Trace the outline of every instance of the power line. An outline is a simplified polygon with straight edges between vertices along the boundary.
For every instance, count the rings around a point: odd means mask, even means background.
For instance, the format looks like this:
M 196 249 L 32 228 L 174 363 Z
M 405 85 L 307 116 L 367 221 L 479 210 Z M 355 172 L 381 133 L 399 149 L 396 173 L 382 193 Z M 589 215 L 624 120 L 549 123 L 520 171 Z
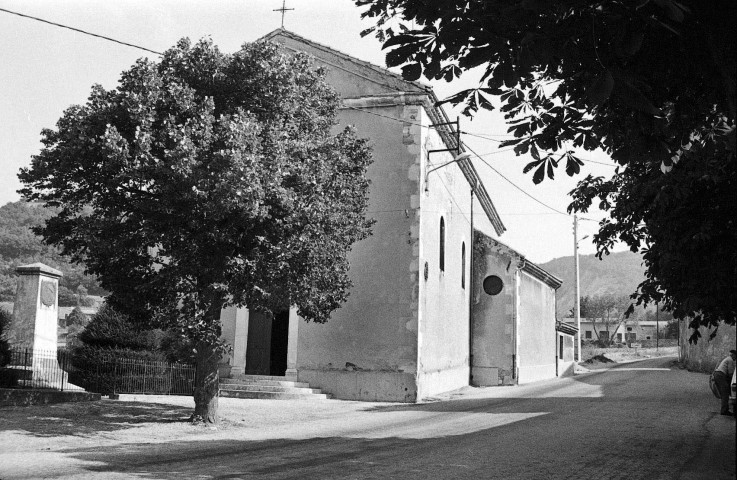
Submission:
M 480 134 L 469 132 L 460 129 L 460 133 L 470 136 L 480 138 L 486 140 L 495 142 L 500 143 L 501 143 L 505 140 L 501 140 L 493 138 Z
M 561 211 L 547 204 L 536 198 L 520 187 L 509 179 L 495 168 L 466 144 L 464 143 L 464 147 L 472 153 L 491 169 L 506 181 L 518 190 L 536 202 L 545 207 L 559 214 L 566 216 L 570 216 L 569 214 Z
M 493 152 L 486 153 L 482 155 L 477 153 L 464 142 L 463 141 L 463 146 L 481 160 L 486 165 L 511 185 L 536 202 L 558 214 L 570 217 L 570 214 L 561 211 L 541 201 L 533 196 L 513 182 L 495 168 L 482 157 L 513 150 L 514 148 L 505 149 Z M 363 109 L 350 106 L 345 106 L 347 108 L 396 121 L 415 125 L 426 128 L 430 128 L 430 126 L 404 120 L 370 111 Z M 595 221 L 597 220 L 580 217 L 582 220 Z M 593 162 L 597 164 L 602 162 Z
M 606 166 L 614 168 L 618 167 L 618 165 L 599 161 L 584 158 L 576 157 L 577 158 L 587 163 L 592 163 Z
M 0 11 L 41 22 L 87 35 L 102 39 L 123 45 L 135 48 L 159 55 L 163 55 L 163 53 L 133 44 L 125 42 L 103 35 L 97 34 L 73 27 L 32 16 L 9 10 L 0 7 Z
M 478 133 L 473 132 L 461 131 L 462 133 L 490 140 L 500 142 L 505 141 L 497 139 L 499 138 L 506 139 L 510 139 L 517 138 L 513 135 L 506 134 L 502 135 Z M 493 138 L 497 136 L 498 138 Z
M 1 7 L 0 11 L 73 31 L 119 44 L 159 55 L 163 55 L 163 53 L 144 47 L 112 38 L 107 36 L 90 32 L 84 30 L 32 16 L 9 10 Z M 404 123 L 408 123 L 425 128 L 432 128 L 428 125 L 424 125 L 414 122 L 408 122 L 405 120 L 385 115 L 359 108 L 347 106 L 348 108 Z M 515 138 L 510 135 L 497 135 L 483 134 L 459 130 L 459 133 L 499 143 L 505 141 L 491 137 L 495 136 L 502 137 Z M 580 159 L 586 162 L 603 165 L 611 167 L 616 167 L 616 165 L 588 159 Z M 496 154 L 514 149 L 505 149 L 499 151 L 482 154 L 477 156 L 484 156 Z M 347 70 L 345 68 L 323 60 L 323 62 L 340 69 Z M 294 48 L 286 47 L 291 50 L 296 51 Z M 393 90 L 399 92 L 399 90 Z
M 13 11 L 0 7 L 0 11 L 21 17 L 26 18 L 73 31 L 87 35 L 145 51 L 159 55 L 163 55 L 163 53 L 137 45 L 122 41 L 103 35 L 97 34 L 73 27 Z M 558 214 L 569 216 L 570 215 L 554 208 L 537 199 L 510 180 L 485 160 L 482 156 L 488 156 L 514 150 L 514 148 L 504 149 L 479 155 L 464 142 L 464 147 L 474 154 L 485 164 L 501 177 L 524 194 L 536 202 Z M 348 106 L 347 108 L 403 123 L 407 123 L 429 129 L 432 125 L 423 125 L 419 123 L 406 121 L 406 120 L 381 114 L 364 109 Z M 495 139 L 485 135 L 459 130 L 459 132 L 467 135 L 501 143 L 502 140 Z M 588 159 L 581 159 L 587 162 L 604 165 L 612 167 L 617 167 L 615 165 Z M 595 220 L 581 217 L 582 220 L 597 221 Z M 446 189 L 450 194 L 450 190 L 444 185 Z M 384 213 L 378 211 L 372 213 Z
M 345 105 L 344 108 L 359 111 L 368 114 L 398 122 L 405 123 L 423 128 L 430 129 L 433 125 L 425 125 L 420 123 L 402 119 L 371 111 L 366 108 L 361 108 Z M 460 133 L 467 135 L 476 137 L 487 140 L 501 143 L 503 141 L 483 136 L 485 135 L 471 133 L 463 130 L 459 130 Z M 486 153 L 476 155 L 480 157 L 494 155 L 506 152 L 513 151 L 515 147 L 511 147 Z M 577 157 L 575 157 L 587 163 L 593 163 L 615 168 L 617 165 L 589 159 Z M 381 105 L 377 105 L 379 108 Z

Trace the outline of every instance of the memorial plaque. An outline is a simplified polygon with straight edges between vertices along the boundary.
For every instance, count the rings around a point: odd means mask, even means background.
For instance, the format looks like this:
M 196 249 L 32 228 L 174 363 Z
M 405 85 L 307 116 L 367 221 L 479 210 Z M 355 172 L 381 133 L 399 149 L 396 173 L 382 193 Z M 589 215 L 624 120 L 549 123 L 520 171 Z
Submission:
M 42 305 L 49 307 L 53 307 L 56 303 L 56 283 L 52 281 L 46 280 L 41 280 L 41 287 L 40 296 Z

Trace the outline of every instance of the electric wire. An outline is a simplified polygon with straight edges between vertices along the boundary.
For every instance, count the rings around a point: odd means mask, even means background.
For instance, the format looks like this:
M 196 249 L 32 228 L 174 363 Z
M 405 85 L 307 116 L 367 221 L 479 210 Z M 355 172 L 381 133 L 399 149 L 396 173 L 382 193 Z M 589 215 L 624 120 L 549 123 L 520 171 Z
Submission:
M 37 21 L 73 31 L 109 41 L 126 46 L 135 48 L 159 55 L 163 55 L 163 53 L 137 45 L 119 40 L 103 35 L 97 34 L 73 27 L 66 25 L 54 22 L 37 17 L 20 13 L 3 8 L 0 8 L 0 11 L 21 17 Z
M 25 14 L 2 8 L 0 8 L 0 11 L 73 31 L 126 46 L 138 49 L 159 55 L 163 55 L 163 53 L 142 46 L 119 40 L 103 35 L 90 32 L 77 28 Z M 350 106 L 346 106 L 346 108 L 359 111 L 404 123 L 407 123 L 425 128 L 433 128 L 429 125 L 424 125 L 414 122 L 409 122 L 405 120 L 381 114 L 364 109 Z M 498 135 L 482 134 L 460 130 L 458 132 L 466 135 L 500 143 L 504 141 L 491 137 L 495 136 L 513 138 L 511 135 Z M 616 165 L 589 159 L 579 158 L 588 163 L 592 163 L 612 167 L 616 167 Z M 339 65 L 321 59 L 322 62 L 334 67 L 348 72 L 349 70 Z M 478 155 L 479 156 L 487 156 L 513 150 L 513 149 L 503 149 L 496 152 L 491 152 Z M 368 80 L 376 81 L 375 79 L 371 79 L 352 71 L 350 72 Z M 380 83 L 383 85 L 392 88 L 392 91 L 403 93 L 388 84 Z M 297 51 L 296 49 L 286 46 L 284 47 L 290 50 Z
M 416 126 L 428 129 L 432 128 L 432 125 L 424 125 L 420 123 L 402 119 L 379 113 L 371 111 L 366 108 L 360 108 L 346 105 L 342 108 L 359 111 L 368 114 L 398 122 Z M 505 152 L 514 151 L 514 146 L 509 148 L 501 149 L 491 152 L 481 154 L 477 154 L 474 152 L 477 156 L 481 157 L 499 154 Z M 615 168 L 617 165 L 589 159 L 586 158 L 576 157 L 585 162 L 597 164 Z M 497 142 L 501 142 L 501 140 L 491 139 L 479 134 L 472 133 L 462 130 L 458 131 L 463 134 Z M 378 107 L 382 105 L 377 105 Z
M 515 188 L 534 201 L 552 211 L 565 216 L 570 216 L 570 214 L 561 211 L 545 203 L 533 196 L 513 182 L 498 170 L 489 163 L 466 144 L 464 143 L 464 147 L 482 161 L 486 165 L 498 175 L 506 181 Z
M 163 55 L 163 53 L 138 45 L 119 40 L 103 35 L 90 32 L 77 28 L 10 10 L 0 7 L 0 11 L 10 14 L 66 29 L 122 45 L 138 49 L 158 55 Z M 536 202 L 558 214 L 569 216 L 571 214 L 565 213 L 546 204 L 533 196 L 510 180 L 485 160 L 483 157 L 503 153 L 514 149 L 503 149 L 493 152 L 479 154 L 464 143 L 465 148 L 471 152 L 496 173 L 518 190 Z M 350 106 L 346 106 L 346 108 L 389 119 L 395 121 L 414 125 L 430 129 L 432 126 L 404 120 L 364 109 Z M 458 132 L 471 136 L 501 143 L 503 140 L 494 139 L 489 136 L 460 130 Z M 453 201 L 459 208 L 459 212 L 468 220 L 447 186 L 441 179 L 441 182 L 450 195 Z M 580 159 L 587 162 L 615 167 L 615 165 L 588 159 Z M 345 70 L 345 68 L 330 62 L 325 61 L 323 62 L 340 69 Z M 582 220 L 597 221 L 584 217 L 578 217 Z M 383 213 L 387 211 L 366 212 L 369 213 Z M 397 210 L 402 213 L 405 210 Z M 287 47 L 290 51 L 294 49 Z

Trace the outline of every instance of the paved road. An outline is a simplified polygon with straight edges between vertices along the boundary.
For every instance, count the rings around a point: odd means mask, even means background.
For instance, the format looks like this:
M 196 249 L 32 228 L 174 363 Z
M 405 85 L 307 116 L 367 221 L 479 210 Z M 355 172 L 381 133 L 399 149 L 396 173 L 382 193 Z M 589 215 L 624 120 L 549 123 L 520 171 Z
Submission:
M 631 363 L 569 379 L 542 382 L 527 386 L 474 389 L 442 401 L 418 405 L 384 405 L 295 424 L 286 419 L 273 427 L 239 430 L 237 438 L 201 440 L 174 440 L 163 443 L 121 443 L 100 447 L 67 445 L 47 452 L 34 452 L 32 463 L 11 471 L 0 466 L 0 478 L 61 478 L 242 479 L 263 478 L 286 479 L 448 479 L 465 478 L 496 479 L 735 479 L 735 419 L 718 415 L 718 402 L 708 391 L 706 376 L 674 368 L 672 357 Z

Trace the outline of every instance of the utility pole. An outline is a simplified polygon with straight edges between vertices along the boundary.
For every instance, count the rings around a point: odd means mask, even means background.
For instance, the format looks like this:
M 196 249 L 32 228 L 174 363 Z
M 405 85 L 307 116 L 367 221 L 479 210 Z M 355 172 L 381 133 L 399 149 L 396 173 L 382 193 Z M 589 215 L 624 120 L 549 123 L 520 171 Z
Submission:
M 575 280 L 575 295 L 574 314 L 576 322 L 576 327 L 578 328 L 577 341 L 577 355 L 575 361 L 579 363 L 581 362 L 581 336 L 580 313 L 580 293 L 579 270 L 578 243 L 578 234 L 577 215 L 574 214 L 573 228 L 574 238 L 574 258 Z

